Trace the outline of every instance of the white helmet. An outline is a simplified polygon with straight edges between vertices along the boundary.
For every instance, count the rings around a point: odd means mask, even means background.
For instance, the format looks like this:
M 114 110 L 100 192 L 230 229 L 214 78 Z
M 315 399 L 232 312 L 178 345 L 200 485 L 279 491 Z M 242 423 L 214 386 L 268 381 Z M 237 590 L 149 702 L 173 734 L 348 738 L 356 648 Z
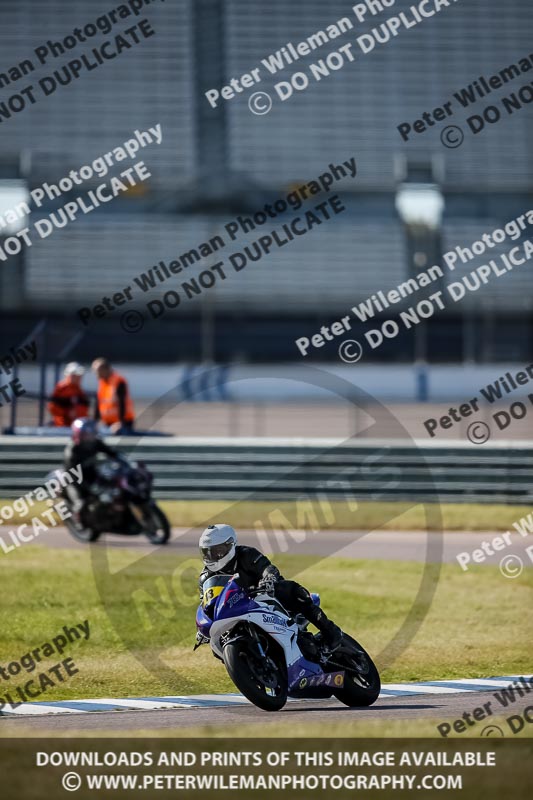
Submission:
M 229 563 L 234 558 L 236 550 L 237 538 L 235 530 L 230 526 L 225 524 L 212 525 L 205 529 L 200 538 L 199 545 L 204 564 L 210 572 L 215 572 L 221 569 Z
M 65 367 L 64 372 L 64 376 L 67 377 L 72 375 L 81 376 L 85 375 L 85 370 L 83 366 L 77 362 L 69 362 Z

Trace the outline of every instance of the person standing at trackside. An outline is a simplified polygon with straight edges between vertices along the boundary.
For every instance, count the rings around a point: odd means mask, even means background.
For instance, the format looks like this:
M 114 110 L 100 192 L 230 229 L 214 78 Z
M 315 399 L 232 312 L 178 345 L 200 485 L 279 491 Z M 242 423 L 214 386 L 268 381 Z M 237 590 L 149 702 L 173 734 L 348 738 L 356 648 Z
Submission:
M 92 362 L 92 368 L 98 378 L 97 401 L 95 415 L 95 420 L 100 421 L 109 427 L 114 434 L 127 434 L 133 432 L 134 416 L 134 408 L 127 382 L 124 377 L 114 371 L 109 361 L 104 358 L 98 358 Z
M 78 362 L 69 362 L 64 369 L 64 378 L 56 384 L 48 406 L 48 410 L 52 417 L 52 424 L 57 427 L 70 427 L 75 419 L 88 416 L 89 400 L 81 385 L 81 380 L 85 370 Z

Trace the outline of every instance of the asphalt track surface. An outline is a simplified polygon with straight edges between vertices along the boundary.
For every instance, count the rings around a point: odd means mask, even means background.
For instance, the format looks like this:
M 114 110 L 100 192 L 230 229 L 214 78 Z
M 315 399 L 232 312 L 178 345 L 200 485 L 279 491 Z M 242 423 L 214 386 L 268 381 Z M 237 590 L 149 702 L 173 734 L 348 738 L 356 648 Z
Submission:
M 315 534 L 310 532 L 298 537 L 298 541 L 288 539 L 289 547 L 276 547 L 276 536 L 270 531 L 268 541 L 271 547 L 263 547 L 255 531 L 244 530 L 238 531 L 239 543 L 257 547 L 271 553 L 282 552 L 297 555 L 333 556 L 358 559 L 369 559 L 401 561 L 440 561 L 439 548 L 433 547 L 427 552 L 428 537 L 442 537 L 442 562 L 457 564 L 457 554 L 480 548 L 483 542 L 491 543 L 495 537 L 502 537 L 500 532 L 459 532 L 435 533 L 395 531 L 321 531 Z M 132 537 L 112 535 L 105 535 L 96 543 L 89 545 L 75 541 L 65 528 L 52 528 L 24 546 L 29 548 L 34 544 L 55 548 L 63 548 L 83 550 L 92 547 L 128 548 L 148 552 L 155 549 L 144 536 Z M 198 541 L 201 529 L 173 528 L 172 537 L 163 551 L 180 556 L 198 556 Z M 520 556 L 526 565 L 531 565 L 531 561 L 526 552 L 526 547 L 531 544 L 531 537 L 523 537 L 517 533 L 512 533 L 510 545 L 485 557 L 483 565 L 498 565 L 504 556 L 511 554 Z M 10 528 L 3 526 L 0 530 L 0 536 L 9 543 L 7 533 Z
M 313 726 L 329 723 L 335 724 L 372 721 L 420 720 L 431 719 L 438 723 L 460 718 L 465 711 L 470 712 L 492 699 L 491 692 L 470 692 L 444 695 L 421 695 L 409 697 L 382 697 L 370 708 L 350 709 L 334 699 L 325 700 L 289 702 L 280 712 L 274 713 L 263 712 L 251 705 L 204 708 L 100 712 L 46 716 L 7 718 L 0 720 L 0 736 L 40 735 L 45 733 L 74 735 L 79 732 L 94 731 L 96 736 L 113 731 L 132 732 L 136 731 L 151 732 L 168 729 L 183 729 L 207 726 L 211 728 L 238 730 L 241 725 L 256 725 L 258 737 L 265 733 L 270 724 L 286 725 L 286 735 L 291 737 L 291 728 L 298 723 Z M 518 713 L 528 705 L 528 700 L 514 702 L 511 710 L 500 709 L 504 716 Z M 494 719 L 489 715 L 485 720 L 478 722 L 474 729 L 478 736 L 488 724 Z M 435 729 L 435 737 L 440 733 Z

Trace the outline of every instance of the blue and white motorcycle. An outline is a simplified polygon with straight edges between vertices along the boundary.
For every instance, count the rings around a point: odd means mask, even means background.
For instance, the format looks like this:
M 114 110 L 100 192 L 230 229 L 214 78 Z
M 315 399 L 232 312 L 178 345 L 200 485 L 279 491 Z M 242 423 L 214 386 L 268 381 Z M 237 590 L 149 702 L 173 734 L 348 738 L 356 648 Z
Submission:
M 371 658 L 356 640 L 344 633 L 341 646 L 333 652 L 328 651 L 320 633 L 314 635 L 307 630 L 308 621 L 301 615 L 290 616 L 278 600 L 261 590 L 245 591 L 238 583 L 238 575 L 214 575 L 203 583 L 203 598 L 196 615 L 197 633 L 195 649 L 201 645 L 209 643 L 215 656 L 224 662 L 229 675 L 238 690 L 257 707 L 267 711 L 276 711 L 284 706 L 288 698 L 326 698 L 334 696 L 348 706 L 370 706 L 378 698 L 381 686 L 378 672 Z M 319 595 L 311 594 L 315 604 L 320 605 Z

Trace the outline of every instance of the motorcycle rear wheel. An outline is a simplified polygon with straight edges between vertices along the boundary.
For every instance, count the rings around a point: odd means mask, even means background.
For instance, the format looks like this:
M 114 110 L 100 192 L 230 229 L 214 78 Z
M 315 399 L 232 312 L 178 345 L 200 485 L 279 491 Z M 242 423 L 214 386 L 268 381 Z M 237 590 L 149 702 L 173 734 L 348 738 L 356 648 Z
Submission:
M 273 689 L 268 689 L 261 680 L 260 676 L 256 675 L 253 667 L 255 656 L 247 651 L 246 641 L 242 639 L 228 643 L 225 647 L 223 653 L 224 663 L 230 677 L 235 685 L 248 700 L 261 709 L 267 711 L 278 711 L 286 704 L 288 693 L 288 684 L 285 664 L 282 664 L 280 658 L 273 659 L 271 653 L 269 657 L 275 662 L 277 686 Z M 268 694 L 269 690 L 275 693 Z
M 155 504 L 143 510 L 144 523 L 143 524 L 143 532 L 153 544 L 162 545 L 166 544 L 170 538 L 171 530 L 170 524 L 162 510 Z
M 364 707 L 372 705 L 378 698 L 381 688 L 381 680 L 377 669 L 371 658 L 361 645 L 355 639 L 343 633 L 344 644 L 332 654 L 330 662 L 335 662 L 335 666 L 345 668 L 345 679 L 343 688 L 334 691 L 334 695 L 344 704 L 351 707 Z

